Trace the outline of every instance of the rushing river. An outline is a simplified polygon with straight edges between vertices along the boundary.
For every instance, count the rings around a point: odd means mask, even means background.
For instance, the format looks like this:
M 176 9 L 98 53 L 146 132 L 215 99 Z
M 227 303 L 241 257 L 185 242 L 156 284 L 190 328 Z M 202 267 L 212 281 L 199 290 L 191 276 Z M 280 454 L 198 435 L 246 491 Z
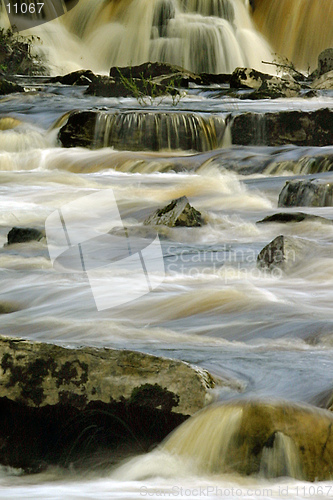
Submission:
M 12 304 L 13 312 L 1 315 L 1 334 L 71 346 L 91 345 L 134 349 L 187 361 L 207 368 L 211 373 L 236 380 L 241 393 L 233 386 L 216 390 L 215 399 L 223 401 L 242 398 L 280 399 L 321 405 L 324 394 L 332 392 L 333 352 L 333 258 L 329 252 L 333 239 L 333 226 L 317 219 L 284 225 L 278 223 L 256 224 L 259 220 L 278 211 L 277 202 L 279 194 L 287 179 L 311 177 L 309 159 L 333 154 L 333 147 L 300 147 L 232 146 L 227 131 L 214 149 L 201 152 L 177 150 L 147 151 L 118 151 L 111 147 L 96 149 L 62 148 L 57 140 L 62 115 L 72 110 L 143 111 L 135 99 L 86 97 L 82 87 L 69 87 L 45 83 L 45 78 L 21 78 L 29 93 L 5 96 L 0 101 L 0 117 L 12 117 L 20 122 L 0 132 L 0 301 Z M 203 227 L 166 229 L 161 238 L 166 276 L 161 285 L 154 291 L 121 307 L 97 311 L 91 288 L 84 273 L 61 273 L 51 265 L 46 241 L 6 246 L 7 234 L 13 226 L 44 227 L 47 217 L 61 206 L 85 196 L 87 215 L 96 208 L 89 205 L 89 195 L 112 188 L 124 225 L 137 226 L 153 211 L 178 197 L 187 196 L 191 204 L 203 213 L 207 223 Z M 107 456 L 102 464 L 93 463 L 88 471 L 52 467 L 41 474 L 27 475 L 18 470 L 0 467 L 0 499 L 56 499 L 223 498 L 266 499 L 325 498 L 333 496 L 333 481 L 310 483 L 286 477 L 272 479 L 197 471 L 184 459 L 162 453 L 142 455 L 115 468 L 109 465 Z M 173 108 L 171 98 L 143 109 L 150 112 L 196 113 L 202 117 L 213 116 L 222 123 L 227 114 L 249 111 L 312 110 L 332 106 L 333 94 L 329 91 L 316 98 L 253 101 L 221 96 L 221 88 L 192 88 Z M 279 234 L 301 236 L 317 249 L 300 265 L 285 274 L 257 270 L 256 259 L 259 251 Z M 301 211 L 333 219 L 332 208 L 305 208 Z M 331 179 L 331 172 L 318 172 L 316 178 Z M 297 212 L 299 208 L 289 208 L 284 211 Z M 90 31 L 91 40 L 96 41 L 96 35 Z

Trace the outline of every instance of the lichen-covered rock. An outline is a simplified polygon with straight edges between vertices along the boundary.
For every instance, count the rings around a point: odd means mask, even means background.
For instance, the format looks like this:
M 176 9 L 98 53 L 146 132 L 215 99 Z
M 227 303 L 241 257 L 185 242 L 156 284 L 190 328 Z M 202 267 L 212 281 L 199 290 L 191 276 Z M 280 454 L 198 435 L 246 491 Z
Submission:
M 272 75 L 267 74 L 263 73 L 251 68 L 243 68 L 238 67 L 234 71 L 231 76 L 230 81 L 230 87 L 238 89 L 239 88 L 244 88 L 259 89 L 263 82 L 267 80 L 272 78 Z
M 325 108 L 311 112 L 301 111 L 286 111 L 262 114 L 260 113 L 244 113 L 229 117 L 231 129 L 232 143 L 242 145 L 264 145 L 275 146 L 287 144 L 294 144 L 300 146 L 326 146 L 332 144 L 333 130 L 333 110 Z
M 144 221 L 144 225 L 151 225 L 155 226 L 164 225 L 170 227 L 175 227 L 179 226 L 186 227 L 198 227 L 203 225 L 203 219 L 201 213 L 191 206 L 186 196 L 184 196 L 170 202 L 166 207 L 159 209 L 151 215 Z
M 155 407 L 168 407 L 168 411 L 188 415 L 192 415 L 210 401 L 209 389 L 215 388 L 216 381 L 207 371 L 180 361 L 150 355 L 134 351 L 90 348 L 69 349 L 54 345 L 0 337 L 0 396 L 34 408 L 48 405 L 69 404 L 83 408 L 91 401 L 100 401 L 107 403 L 138 399 L 141 389 L 145 391 L 145 397 L 141 399 L 143 404 L 152 405 L 146 387 L 158 387 L 160 397 Z M 156 400 L 156 390 L 153 390 L 154 400 Z M 163 393 L 167 399 L 163 401 Z
M 279 235 L 262 249 L 258 255 L 257 260 L 257 266 L 262 269 L 265 268 L 272 270 L 279 269 L 283 271 L 287 271 L 300 262 L 304 257 L 310 245 L 310 241 L 300 238 L 289 236 Z
M 7 235 L 7 244 L 9 245 L 17 243 L 22 243 L 32 241 L 39 241 L 45 238 L 45 232 L 36 228 L 17 227 L 13 227 Z
M 277 77 L 273 77 L 270 79 L 264 80 L 258 89 L 249 95 L 245 95 L 244 98 L 249 99 L 253 99 L 289 98 L 298 96 L 301 90 L 301 86 L 293 80 L 288 80 Z
M 205 370 L 181 361 L 159 357 L 132 351 L 87 347 L 76 349 L 0 336 L 0 464 L 21 468 L 28 472 L 36 472 L 48 464 L 93 463 L 113 463 L 135 452 L 147 451 L 152 446 L 161 441 L 177 426 L 212 400 L 212 390 L 219 382 L 234 391 L 240 391 L 244 388 L 238 381 L 216 379 Z
M 162 452 L 169 452 L 183 460 L 188 461 L 200 470 L 213 474 L 234 473 L 246 476 L 252 475 L 269 478 L 290 476 L 300 480 L 315 481 L 332 479 L 333 475 L 332 459 L 333 453 L 333 414 L 329 411 L 320 409 L 313 406 L 282 401 L 250 401 L 243 400 L 224 404 L 215 404 L 203 410 L 180 426 L 162 445 Z
M 295 180 L 287 181 L 279 194 L 278 205 L 280 207 L 307 206 L 319 207 L 328 206 L 333 206 L 333 183 L 328 179 L 312 179 L 308 180 Z

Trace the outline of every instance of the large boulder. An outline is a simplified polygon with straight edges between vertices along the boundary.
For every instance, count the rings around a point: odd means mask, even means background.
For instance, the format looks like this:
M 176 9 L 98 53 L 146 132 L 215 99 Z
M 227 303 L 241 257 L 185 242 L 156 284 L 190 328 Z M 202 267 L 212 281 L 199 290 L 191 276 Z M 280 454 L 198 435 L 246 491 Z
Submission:
M 176 227 L 180 226 L 184 227 L 199 227 L 203 225 L 203 219 L 201 213 L 191 206 L 186 196 L 184 196 L 170 202 L 166 207 L 157 210 L 144 221 L 144 225 L 150 225 L 155 226 L 164 225 L 170 227 Z
M 327 48 L 319 54 L 318 59 L 318 70 L 319 76 L 324 74 L 333 70 L 333 48 Z
M 262 269 L 266 268 L 272 271 L 278 270 L 283 271 L 287 271 L 302 261 L 311 246 L 309 240 L 291 236 L 279 235 L 262 249 L 258 255 L 257 260 L 257 266 Z
M 38 470 L 42 463 L 63 463 L 96 453 L 102 449 L 111 455 L 125 448 L 129 454 L 137 442 L 145 449 L 166 436 L 173 428 L 210 402 L 212 398 L 211 391 L 218 382 L 205 370 L 177 360 L 158 357 L 133 351 L 86 347 L 75 349 L 11 338 L 0 337 L 0 464 Z M 237 390 L 241 389 L 229 380 L 225 383 Z
M 264 145 L 275 146 L 287 144 L 294 144 L 300 146 L 326 146 L 332 144 L 333 130 L 333 110 L 326 108 L 311 112 L 299 111 L 287 111 L 268 113 L 263 114 L 259 113 L 244 113 L 229 117 L 229 121 L 231 129 L 232 143 L 242 145 Z
M 301 86 L 293 80 L 288 80 L 277 77 L 273 77 L 270 79 L 264 80 L 258 89 L 249 95 L 244 95 L 243 98 L 246 99 L 265 99 L 286 98 L 297 97 L 301 90 Z
M 65 75 L 53 77 L 50 80 L 51 83 L 60 83 L 64 85 L 89 85 L 97 78 L 91 70 L 85 70 L 81 69 L 83 70 L 78 70 Z
M 230 87 L 237 89 L 241 88 L 250 89 L 259 89 L 263 82 L 272 78 L 272 75 L 267 74 L 263 73 L 251 68 L 243 68 L 239 67 L 234 70 L 231 76 L 230 81 Z
M 184 461 L 184 465 L 188 464 L 202 473 L 252 475 L 270 478 L 282 476 L 290 476 L 300 480 L 313 481 L 329 480 L 333 478 L 333 435 L 331 431 L 333 424 L 333 413 L 308 405 L 281 401 L 277 402 L 253 401 L 240 400 L 226 404 L 213 405 L 203 410 L 180 426 L 166 441 L 162 447 L 163 453 L 168 452 Z M 160 452 L 154 450 L 152 454 Z
M 319 207 L 328 206 L 333 206 L 333 181 L 322 179 L 311 179 L 309 180 L 295 180 L 287 181 L 279 194 L 278 205 L 280 207 L 307 206 Z

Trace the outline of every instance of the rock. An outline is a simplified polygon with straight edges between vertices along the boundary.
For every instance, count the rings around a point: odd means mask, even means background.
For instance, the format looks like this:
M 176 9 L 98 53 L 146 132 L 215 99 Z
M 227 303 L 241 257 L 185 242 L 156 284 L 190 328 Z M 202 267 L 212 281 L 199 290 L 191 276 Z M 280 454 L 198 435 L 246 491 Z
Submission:
M 5 314 L 9 314 L 20 310 L 20 308 L 18 304 L 14 302 L 0 301 L 0 315 Z
M 21 86 L 13 82 L 7 80 L 3 78 L 0 78 L 0 95 L 4 95 L 12 93 L 20 92 L 24 92 L 24 88 Z
M 203 221 L 201 213 L 191 206 L 186 196 L 174 200 L 165 207 L 156 211 L 145 220 L 143 224 L 146 225 L 164 225 L 170 227 L 176 227 L 180 226 L 184 227 L 199 227 L 203 225 Z
M 257 258 L 257 268 L 266 268 L 270 270 L 279 269 L 286 271 L 296 265 L 299 261 L 303 259 L 309 247 L 309 240 L 290 236 L 279 235 L 261 250 Z
M 327 48 L 319 54 L 318 59 L 318 70 L 319 76 L 325 74 L 323 73 L 331 72 L 333 69 L 333 48 Z
M 69 114 L 67 121 L 59 131 L 59 139 L 64 147 L 94 147 L 95 129 L 96 121 L 98 114 L 93 111 L 74 111 Z
M 320 90 L 333 90 L 333 70 L 322 75 L 318 78 L 313 81 L 312 85 L 311 85 L 313 89 Z
M 333 220 L 311 214 L 307 214 L 302 212 L 281 212 L 268 216 L 261 220 L 257 221 L 258 225 L 260 223 L 296 223 L 306 221 L 316 221 L 318 222 L 332 224 Z
M 238 67 L 234 71 L 231 76 L 230 81 L 230 87 L 235 89 L 244 88 L 259 89 L 263 82 L 272 78 L 272 75 L 267 74 L 263 73 L 251 68 L 243 68 Z
M 45 232 L 35 228 L 13 227 L 9 232 L 7 236 L 7 241 L 8 245 L 18 243 L 22 243 L 30 241 L 39 241 L 45 237 Z
M 243 113 L 236 116 L 230 115 L 227 120 L 231 125 L 232 144 L 247 145 L 264 145 L 275 146 L 287 144 L 292 144 L 300 146 L 326 146 L 332 144 L 333 128 L 333 110 L 325 108 L 311 112 L 299 111 L 285 111 L 261 114 L 257 113 Z
M 157 81 L 140 79 L 138 78 L 113 78 L 105 76 L 97 76 L 94 80 L 88 87 L 84 94 L 106 97 L 133 97 L 140 99 L 147 97 L 158 98 L 170 94 L 176 94 L 179 92 L 175 89 L 170 87 L 167 81 L 165 85 Z
M 224 404 L 213 405 L 203 410 L 180 426 L 165 442 L 161 448 L 162 452 L 169 453 L 199 470 L 201 474 L 239 474 L 243 476 L 250 476 L 270 478 L 290 476 L 303 481 L 319 481 L 332 479 L 333 434 L 331 430 L 333 425 L 333 413 L 310 405 L 279 401 L 250 401 L 242 400 Z M 158 453 L 158 450 L 150 453 Z
M 0 337 L 0 464 L 24 468 L 39 467 L 43 461 L 47 463 L 68 463 L 84 455 L 92 460 L 92 454 L 102 449 L 111 457 L 122 452 L 131 453 L 138 443 L 145 449 L 164 438 L 171 430 L 212 400 L 210 390 L 214 388 L 217 382 L 207 371 L 184 362 L 133 351 L 86 347 L 75 349 L 11 338 Z
M 305 206 L 321 207 L 326 206 L 333 206 L 333 182 L 322 179 L 312 179 L 308 180 L 295 180 L 287 181 L 279 194 L 278 205 L 280 207 Z
M 145 80 L 153 79 L 157 77 L 173 75 L 179 73 L 185 73 L 189 75 L 196 76 L 191 73 L 178 66 L 174 66 L 170 64 L 166 63 L 154 62 L 147 62 L 140 65 L 135 66 L 117 67 L 111 67 L 110 72 L 110 76 L 114 79 L 120 78 L 120 75 L 128 79 L 147 79 Z
M 196 113 L 184 113 L 145 111 L 129 111 L 108 113 L 92 111 L 74 111 L 67 116 L 67 120 L 59 132 L 59 139 L 64 147 L 77 147 L 77 146 L 94 148 L 105 147 L 113 147 L 118 150 L 137 151 L 184 150 L 207 151 L 221 146 L 225 125 L 223 117 L 210 115 L 206 116 Z
M 91 83 L 97 78 L 91 70 L 78 70 L 62 76 L 57 76 L 49 80 L 52 83 L 60 83 L 66 85 L 86 85 Z
M 252 99 L 283 98 L 289 98 L 298 96 L 301 90 L 301 86 L 297 83 L 293 81 L 286 80 L 278 77 L 272 77 L 271 79 L 265 80 L 262 83 L 259 88 L 252 93 L 244 96 L 241 98 L 248 99 Z

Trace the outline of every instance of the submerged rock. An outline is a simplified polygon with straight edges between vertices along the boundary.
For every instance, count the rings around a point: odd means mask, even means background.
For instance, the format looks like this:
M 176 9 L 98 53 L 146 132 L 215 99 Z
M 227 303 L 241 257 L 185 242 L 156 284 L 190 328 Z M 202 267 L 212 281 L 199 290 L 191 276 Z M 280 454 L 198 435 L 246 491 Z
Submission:
M 257 266 L 260 268 L 266 268 L 270 270 L 273 270 L 277 268 L 286 271 L 288 270 L 297 264 L 303 259 L 310 245 L 310 241 L 301 238 L 290 236 L 279 235 L 261 250 L 257 258 Z
M 301 212 L 281 212 L 265 217 L 264 219 L 257 221 L 258 225 L 260 223 L 297 223 L 305 221 L 316 221 L 318 222 L 332 224 L 333 220 L 328 219 L 323 217 L 305 213 Z
M 326 108 L 317 110 L 313 112 L 297 111 L 286 111 L 262 114 L 256 113 L 245 113 L 230 117 L 229 120 L 231 128 L 232 143 L 242 145 L 264 145 L 275 146 L 287 144 L 294 144 L 300 146 L 326 146 L 332 144 L 333 128 L 333 110 Z
M 191 463 L 191 467 L 197 468 L 196 472 L 217 474 L 226 473 L 235 473 L 245 476 L 254 475 L 267 478 L 289 476 L 301 480 L 311 481 L 332 479 L 333 434 L 331 430 L 333 425 L 333 416 L 331 412 L 308 405 L 285 402 L 246 401 L 242 400 L 225 404 L 213 405 L 203 410 L 179 427 L 166 441 L 161 450 Z
M 333 206 L 333 182 L 322 179 L 312 179 L 308 180 L 295 180 L 287 181 L 285 185 L 282 189 L 279 195 L 278 204 L 279 207 L 306 206 L 320 207 L 327 206 Z
M 35 228 L 17 227 L 13 227 L 7 235 L 7 244 L 9 245 L 17 243 L 22 243 L 32 241 L 39 241 L 45 237 L 45 232 Z
M 201 213 L 191 206 L 186 196 L 184 196 L 170 202 L 166 207 L 159 209 L 151 215 L 144 221 L 144 225 L 164 225 L 170 227 L 175 227 L 179 226 L 186 227 L 199 227 L 203 225 L 203 219 Z
M 61 463 L 94 453 L 101 448 L 108 451 L 109 455 L 123 447 L 129 454 L 137 445 L 132 444 L 139 442 L 143 449 L 164 438 L 173 428 L 211 401 L 210 391 L 218 383 L 207 371 L 184 362 L 131 351 L 88 347 L 74 349 L 11 338 L 0 337 L 0 464 L 24 468 L 39 467 L 41 463 Z

